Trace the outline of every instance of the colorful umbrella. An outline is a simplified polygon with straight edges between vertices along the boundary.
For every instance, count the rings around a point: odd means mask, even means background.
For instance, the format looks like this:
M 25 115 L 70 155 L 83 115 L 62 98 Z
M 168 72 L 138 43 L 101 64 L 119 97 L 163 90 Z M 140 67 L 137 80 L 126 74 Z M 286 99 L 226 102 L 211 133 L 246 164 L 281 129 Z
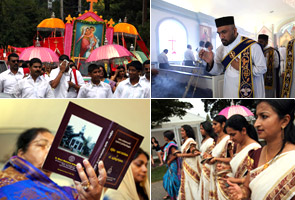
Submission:
M 237 114 L 243 115 L 245 117 L 254 116 L 254 114 L 247 108 L 243 106 L 239 105 L 233 105 L 228 107 L 227 107 L 220 111 L 221 112 L 217 115 L 224 115 L 227 119 L 231 117 L 232 115 Z
M 44 47 L 31 47 L 26 49 L 20 54 L 19 59 L 24 60 L 30 60 L 33 58 L 38 58 L 43 62 L 58 62 L 59 60 L 58 56 L 55 52 L 48 48 Z
M 37 30 L 48 31 L 50 31 L 54 29 L 55 30 L 61 31 L 63 32 L 65 28 L 65 24 L 64 23 L 61 19 L 55 18 L 47 18 L 49 19 L 45 19 L 37 26 Z
M 120 23 L 114 26 L 114 33 L 123 33 L 123 35 L 134 37 L 136 37 L 138 34 L 137 29 L 132 25 L 128 23 Z
M 136 57 L 131 59 L 133 60 L 137 60 L 141 62 L 142 63 L 149 59 L 150 58 L 146 58 L 148 57 L 141 51 L 131 51 L 131 53 Z
M 110 44 L 102 46 L 101 46 L 92 51 L 87 60 L 85 61 L 88 62 L 94 62 L 104 60 L 110 61 L 112 59 L 117 58 L 121 58 L 133 56 L 132 55 L 127 49 L 120 45 L 114 44 Z

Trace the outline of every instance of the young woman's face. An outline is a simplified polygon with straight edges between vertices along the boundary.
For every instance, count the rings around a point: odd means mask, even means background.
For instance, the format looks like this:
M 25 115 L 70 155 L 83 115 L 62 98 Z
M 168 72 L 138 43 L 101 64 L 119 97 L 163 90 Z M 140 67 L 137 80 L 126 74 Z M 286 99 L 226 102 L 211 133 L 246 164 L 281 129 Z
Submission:
M 217 134 L 223 131 L 223 125 L 220 123 L 214 120 L 213 121 L 213 126 L 212 127 L 215 133 Z
M 200 125 L 200 131 L 202 135 L 202 136 L 206 136 L 207 134 L 207 133 L 203 127 L 204 126 Z
M 235 143 L 239 143 L 240 145 L 244 140 L 245 138 L 244 131 L 247 129 L 243 128 L 242 131 L 239 131 L 234 129 L 230 127 L 226 127 L 226 131 L 228 135 L 229 135 L 231 140 Z
M 285 126 L 286 126 L 285 120 L 279 118 L 278 114 L 277 114 L 269 104 L 265 102 L 262 102 L 257 105 L 256 110 L 257 119 L 254 125 L 257 130 L 257 131 L 259 138 L 268 140 L 276 138 L 281 138 L 281 128 Z
M 183 139 L 187 137 L 187 135 L 185 129 L 181 128 L 181 136 Z
M 147 173 L 147 166 L 148 162 L 147 158 L 144 154 L 140 154 L 137 158 L 132 161 L 131 166 L 134 179 L 136 183 L 138 183 L 142 182 L 146 179 Z

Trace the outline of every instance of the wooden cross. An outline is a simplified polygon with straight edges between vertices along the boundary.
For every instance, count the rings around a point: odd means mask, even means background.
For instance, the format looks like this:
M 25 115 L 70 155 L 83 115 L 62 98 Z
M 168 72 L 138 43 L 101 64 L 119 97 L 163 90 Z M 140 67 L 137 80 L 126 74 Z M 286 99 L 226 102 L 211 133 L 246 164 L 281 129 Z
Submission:
M 90 10 L 88 11 L 93 12 L 93 3 L 97 3 L 99 1 L 97 0 L 87 0 L 85 1 L 90 2 Z
M 112 18 L 108 21 L 109 27 L 113 27 L 113 26 L 115 23 Z
M 70 14 L 69 14 L 67 18 L 66 17 L 67 23 L 71 23 L 71 22 L 73 19 Z

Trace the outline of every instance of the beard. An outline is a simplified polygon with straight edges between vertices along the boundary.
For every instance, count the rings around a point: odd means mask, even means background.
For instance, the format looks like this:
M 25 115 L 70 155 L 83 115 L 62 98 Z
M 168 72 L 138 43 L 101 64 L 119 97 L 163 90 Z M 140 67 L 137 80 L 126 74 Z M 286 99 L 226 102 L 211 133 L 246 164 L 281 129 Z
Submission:
M 234 32 L 233 32 L 229 40 L 222 39 L 221 41 L 224 46 L 227 46 L 231 44 L 236 38 L 234 34 Z

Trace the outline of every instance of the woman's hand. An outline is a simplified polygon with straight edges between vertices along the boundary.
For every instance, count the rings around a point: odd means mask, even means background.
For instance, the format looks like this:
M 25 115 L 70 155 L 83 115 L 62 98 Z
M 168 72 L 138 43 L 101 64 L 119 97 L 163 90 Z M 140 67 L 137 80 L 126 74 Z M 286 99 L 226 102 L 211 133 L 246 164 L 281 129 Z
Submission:
M 101 160 L 98 164 L 98 170 L 99 174 L 98 178 L 93 168 L 88 161 L 89 160 L 83 160 L 83 164 L 85 168 L 87 175 L 85 173 L 80 163 L 78 163 L 76 167 L 80 178 L 81 178 L 81 183 L 75 181 L 76 188 L 78 192 L 80 200 L 96 200 L 100 199 L 102 192 L 104 184 L 105 184 L 107 175 L 104 166 L 103 162 Z
M 214 164 L 217 160 L 215 157 L 211 159 L 210 159 L 208 163 L 210 164 Z
M 229 186 L 228 190 L 229 188 L 230 199 L 241 200 L 243 197 L 243 192 L 241 187 L 236 184 L 233 183 L 228 180 L 227 181 L 227 182 Z

